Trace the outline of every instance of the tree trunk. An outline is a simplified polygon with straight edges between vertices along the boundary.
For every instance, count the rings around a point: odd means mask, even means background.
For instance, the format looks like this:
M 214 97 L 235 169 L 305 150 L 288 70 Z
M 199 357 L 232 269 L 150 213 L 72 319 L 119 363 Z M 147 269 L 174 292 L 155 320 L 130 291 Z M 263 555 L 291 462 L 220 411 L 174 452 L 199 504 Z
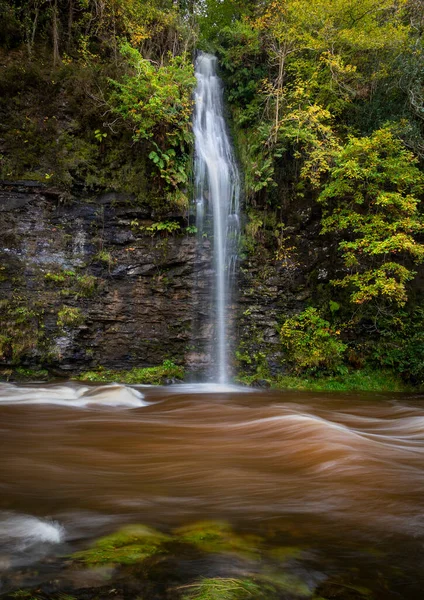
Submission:
M 58 11 L 57 0 L 54 0 L 52 19 L 52 26 L 53 48 L 53 65 L 56 66 L 60 60 L 59 49 L 59 30 L 58 15 Z

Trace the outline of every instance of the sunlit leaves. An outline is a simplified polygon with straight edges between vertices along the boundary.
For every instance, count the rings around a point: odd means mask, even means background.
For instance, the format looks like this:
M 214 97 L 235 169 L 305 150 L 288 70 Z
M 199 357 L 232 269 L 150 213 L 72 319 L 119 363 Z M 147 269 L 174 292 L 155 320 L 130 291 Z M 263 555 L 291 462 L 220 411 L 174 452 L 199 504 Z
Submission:
M 375 298 L 383 298 L 401 305 L 407 301 L 406 283 L 414 277 L 415 273 L 411 268 L 411 264 L 424 261 L 424 245 L 418 241 L 416 235 L 424 230 L 424 222 L 418 210 L 419 197 L 424 192 L 424 176 L 417 166 L 417 160 L 388 129 L 380 129 L 369 137 L 351 138 L 347 145 L 339 152 L 328 183 L 318 199 L 325 207 L 322 233 L 336 233 L 341 239 L 339 246 L 348 274 L 333 283 L 351 289 L 351 300 L 359 305 Z
M 339 338 L 340 331 L 333 329 L 328 321 L 324 319 L 316 308 L 310 307 L 299 314 L 287 319 L 282 326 L 280 333 L 280 338 L 288 360 L 293 362 L 295 373 L 313 372 L 319 369 L 331 372 L 335 372 L 340 365 L 347 346 Z

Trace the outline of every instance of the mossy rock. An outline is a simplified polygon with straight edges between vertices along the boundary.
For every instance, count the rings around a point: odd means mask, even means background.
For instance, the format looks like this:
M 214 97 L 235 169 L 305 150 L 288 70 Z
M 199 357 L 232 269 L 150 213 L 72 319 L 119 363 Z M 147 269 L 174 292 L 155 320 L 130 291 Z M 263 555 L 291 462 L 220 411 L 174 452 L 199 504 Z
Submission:
M 244 555 L 250 557 L 257 557 L 258 553 L 258 548 L 261 542 L 261 537 L 252 535 L 244 535 L 236 534 L 227 523 L 212 521 L 202 521 L 177 529 L 174 533 L 179 537 L 180 541 L 195 546 L 202 551 L 206 553 L 235 553 Z
M 276 589 L 279 593 L 279 598 L 283 592 L 283 594 L 288 594 L 290 598 L 309 598 L 312 596 L 312 592 L 309 586 L 304 581 L 294 574 L 279 570 L 277 571 L 272 571 L 261 573 L 260 578 L 261 585 L 265 588 L 270 589 Z
M 80 381 L 87 382 L 94 382 L 103 383 L 118 382 L 131 385 L 163 385 L 170 381 L 178 381 L 184 379 L 184 369 L 176 365 L 170 360 L 165 360 L 163 364 L 155 367 L 137 368 L 126 370 L 116 371 L 100 367 L 95 371 L 89 371 L 81 373 L 74 378 Z
M 217 578 L 206 578 L 190 585 L 184 586 L 187 590 L 182 596 L 182 600 L 241 600 L 264 597 L 260 588 L 253 580 L 249 579 Z
M 186 586 L 183 586 L 183 591 L 182 600 L 246 600 L 254 598 L 256 600 L 270 600 L 281 598 L 283 593 L 285 597 L 295 598 L 300 597 L 310 597 L 311 593 L 305 584 L 299 580 L 289 576 L 284 580 L 282 575 L 277 583 L 268 578 L 251 576 L 241 578 L 205 578 Z
M 301 558 L 303 553 L 303 548 L 296 546 L 279 546 L 267 550 L 267 556 L 280 562 L 285 562 Z
M 93 566 L 109 564 L 131 565 L 140 562 L 153 555 L 165 552 L 162 546 L 166 541 L 171 540 L 168 536 L 142 525 L 127 526 L 112 534 L 97 540 L 91 548 L 73 554 L 72 558 L 82 562 L 89 566 Z

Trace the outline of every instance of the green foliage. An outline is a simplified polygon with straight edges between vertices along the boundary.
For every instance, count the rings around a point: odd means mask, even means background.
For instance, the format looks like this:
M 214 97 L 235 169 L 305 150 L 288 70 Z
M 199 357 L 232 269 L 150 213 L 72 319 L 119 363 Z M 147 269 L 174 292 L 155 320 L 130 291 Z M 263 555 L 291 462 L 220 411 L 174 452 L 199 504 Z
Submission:
M 377 97 L 381 90 L 389 110 L 400 120 L 404 115 L 400 112 L 408 101 L 402 89 L 406 78 L 412 83 L 414 77 L 405 75 L 404 65 L 399 57 L 412 66 L 416 77 L 422 58 L 420 51 L 412 50 L 415 30 L 405 23 L 402 4 L 395 6 L 389 1 L 377 4 L 372 0 L 358 0 L 354 2 L 321 0 L 312 4 L 306 0 L 269 0 L 259 7 L 253 4 L 240 9 L 234 4 L 230 24 L 214 34 L 214 42 L 220 55 L 229 89 L 228 98 L 233 110 L 236 126 L 236 138 L 244 168 L 247 197 L 252 200 L 259 194 L 269 202 L 276 197 L 274 188 L 282 171 L 287 182 L 293 177 L 292 195 L 303 194 L 304 186 L 317 187 L 322 183 L 348 125 L 355 121 L 359 126 L 368 127 L 369 104 L 375 103 L 374 121 L 381 125 L 384 120 L 384 109 L 377 115 Z
M 413 390 L 403 382 L 400 377 L 391 371 L 380 369 L 360 369 L 335 376 L 302 377 L 286 376 L 279 376 L 272 383 L 272 387 L 279 389 L 306 391 L 329 392 L 351 392 L 355 391 L 366 392 L 404 392 Z
M 179 199 L 188 180 L 192 140 L 191 125 L 192 103 L 191 97 L 195 83 L 193 66 L 187 55 L 175 56 L 169 55 L 167 63 L 158 66 L 146 59 L 127 42 L 120 50 L 127 60 L 131 71 L 123 77 L 122 81 L 111 80 L 114 90 L 110 95 L 109 102 L 113 112 L 131 125 L 134 141 L 149 140 L 154 147 L 148 157 L 158 169 L 160 176 L 166 184 L 169 199 Z
M 140 224 L 137 220 L 131 222 L 132 228 L 136 229 L 142 232 L 150 233 L 152 237 L 158 234 L 164 234 L 166 235 L 174 233 L 181 230 L 181 224 L 177 221 L 160 221 L 145 225 Z
M 99 142 L 102 142 L 107 136 L 107 132 L 101 132 L 101 130 L 97 129 L 96 129 L 94 133 L 94 135 L 95 139 Z
M 424 190 L 424 176 L 418 168 L 416 159 L 388 129 L 382 129 L 365 138 L 351 138 L 347 145 L 339 152 L 328 183 L 318 199 L 325 206 L 322 233 L 337 233 L 341 238 L 339 246 L 348 274 L 333 283 L 351 289 L 351 301 L 358 304 L 381 298 L 404 306 L 407 299 L 406 284 L 415 274 L 406 261 L 407 257 L 416 263 L 424 261 L 424 247 L 415 236 L 424 229 L 422 218 L 418 211 L 418 197 Z
M 286 320 L 283 325 L 280 332 L 280 338 L 288 360 L 293 364 L 293 372 L 300 373 L 321 371 L 334 372 L 341 368 L 344 353 L 347 347 L 337 336 L 341 333 L 332 329 L 329 322 L 322 318 L 319 311 L 315 308 L 309 307 L 299 314 Z
M 379 340 L 370 348 L 371 356 L 378 368 L 389 369 L 399 374 L 408 382 L 418 385 L 424 384 L 424 310 L 421 305 L 408 312 L 402 311 L 380 317 L 378 324 L 379 328 Z
M 81 373 L 77 379 L 84 381 L 97 382 L 110 382 L 114 381 L 129 384 L 134 384 L 163 385 L 169 380 L 182 380 L 184 377 L 184 369 L 176 365 L 170 360 L 165 360 L 162 365 L 156 367 L 136 368 L 126 371 L 114 371 L 100 367 L 95 371 L 89 371 Z
M 72 328 L 77 327 L 84 322 L 84 316 L 79 308 L 63 305 L 59 311 L 57 317 L 57 325 L 62 328 Z
M 2 22 L 0 29 L 0 43 L 12 49 L 0 73 L 0 111 L 2 115 L 1 136 L 4 142 L 0 160 L 0 177 L 11 180 L 28 179 L 52 184 L 69 191 L 75 184 L 93 192 L 103 189 L 128 192 L 144 203 L 163 210 L 170 202 L 181 207 L 186 206 L 191 168 L 192 139 L 190 126 L 192 89 L 194 84 L 193 66 L 188 57 L 196 36 L 189 19 L 170 1 L 111 0 L 100 5 L 96 2 L 55 2 L 24 0 L 17 3 L 8 0 L 1 0 Z M 149 159 L 149 152 L 157 153 L 158 161 Z

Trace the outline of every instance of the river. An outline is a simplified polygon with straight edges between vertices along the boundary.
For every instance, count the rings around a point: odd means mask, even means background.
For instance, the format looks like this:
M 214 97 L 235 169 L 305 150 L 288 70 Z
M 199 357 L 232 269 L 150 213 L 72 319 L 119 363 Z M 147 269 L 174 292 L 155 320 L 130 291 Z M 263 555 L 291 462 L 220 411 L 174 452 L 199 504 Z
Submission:
M 47 575 L 60 578 L 67 568 L 62 558 L 127 524 L 141 523 L 167 534 L 182 526 L 201 521 L 225 523 L 241 535 L 255 536 L 265 557 L 265 547 L 299 548 L 287 568 L 305 580 L 312 591 L 329 580 L 360 595 L 319 595 L 326 598 L 423 598 L 424 585 L 423 568 L 424 514 L 424 408 L 422 396 L 399 394 L 330 394 L 260 391 L 227 386 L 185 385 L 162 387 L 90 386 L 68 383 L 57 385 L 26 385 L 0 384 L 0 543 L 1 597 L 12 590 L 42 583 Z M 178 597 L 163 593 L 152 597 Z

